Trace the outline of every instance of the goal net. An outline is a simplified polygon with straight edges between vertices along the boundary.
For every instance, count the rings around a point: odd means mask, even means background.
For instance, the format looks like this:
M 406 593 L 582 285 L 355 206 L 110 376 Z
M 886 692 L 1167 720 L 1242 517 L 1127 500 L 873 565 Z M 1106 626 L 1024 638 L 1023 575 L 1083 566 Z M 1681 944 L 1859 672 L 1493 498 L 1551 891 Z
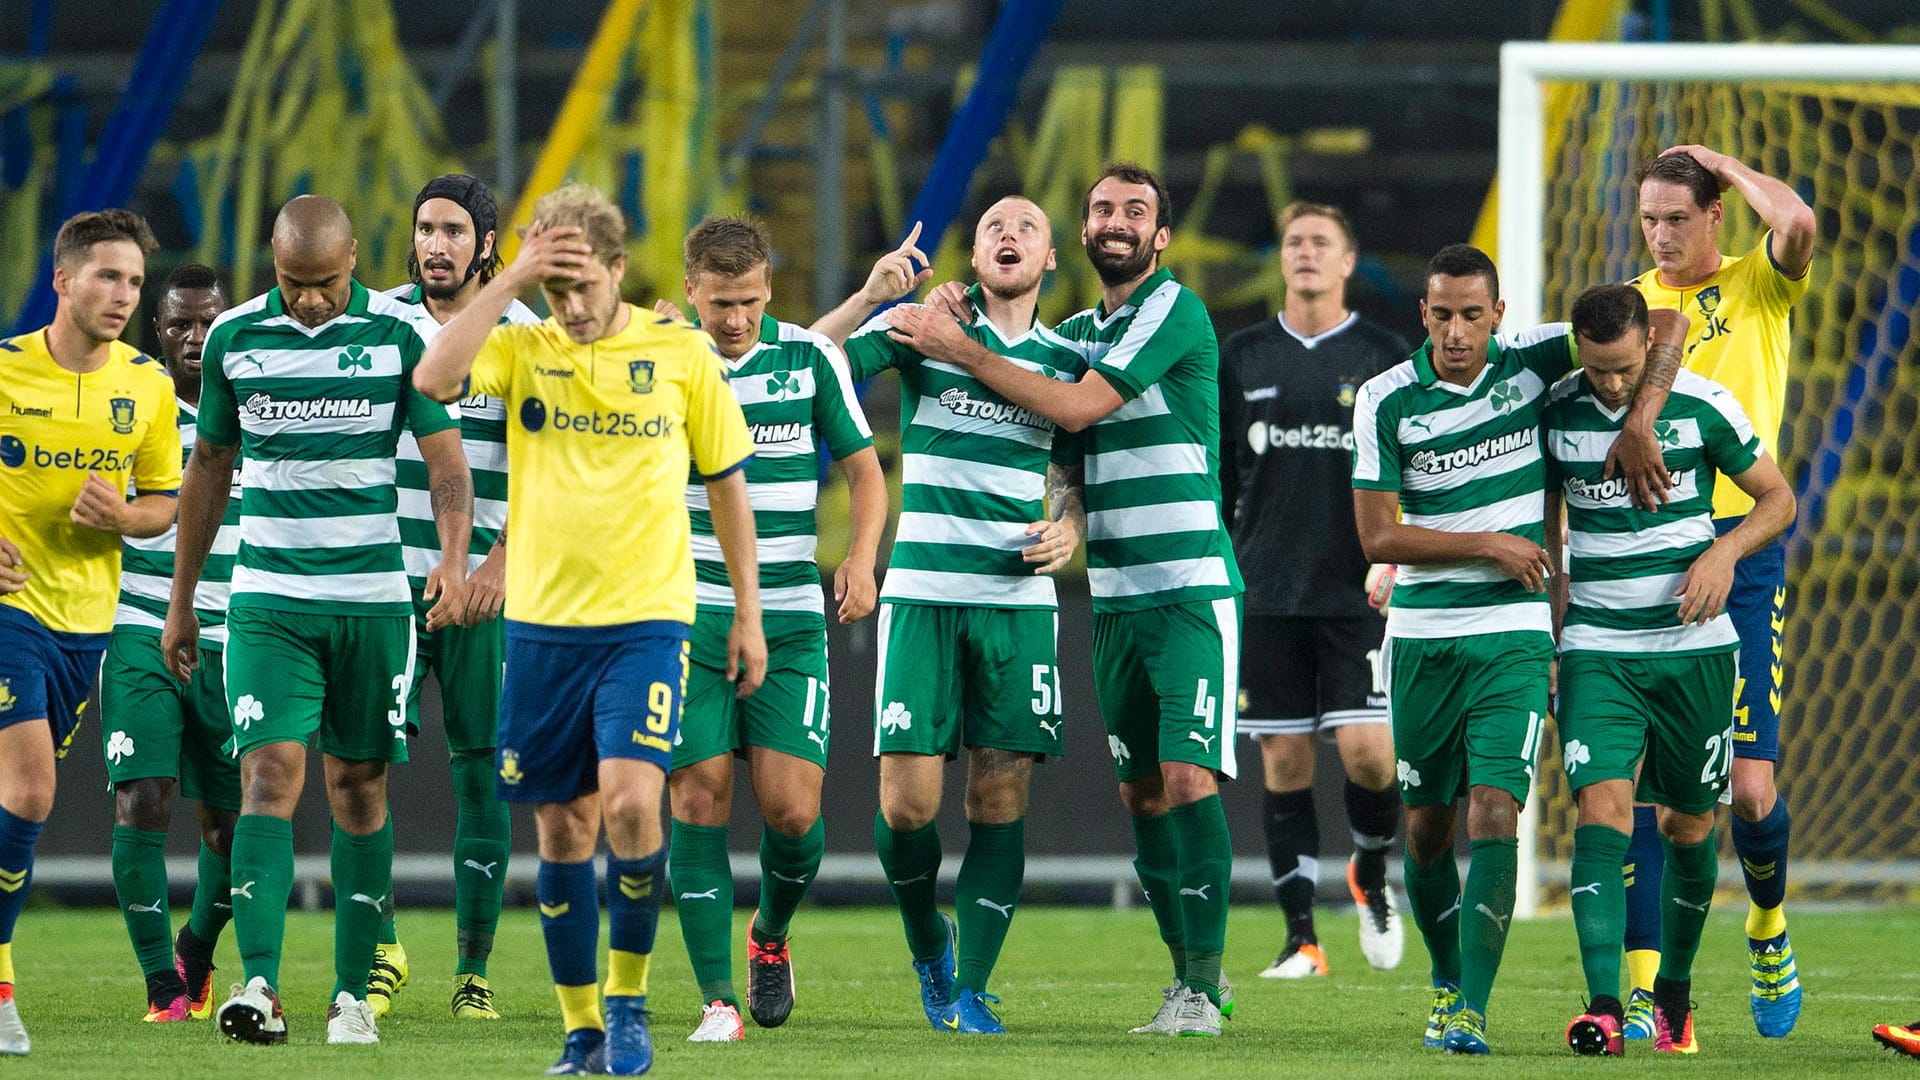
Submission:
M 1778 457 L 1801 502 L 1789 538 L 1789 596 L 1784 641 L 1783 749 L 1777 772 L 1794 814 L 1791 896 L 1914 903 L 1920 896 L 1920 586 L 1920 357 L 1910 325 L 1920 299 L 1920 48 L 1867 46 L 1567 45 L 1509 44 L 1502 54 L 1499 260 L 1512 328 L 1561 317 L 1586 286 L 1629 279 L 1650 266 L 1637 218 L 1636 166 L 1671 145 L 1698 142 L 1790 183 L 1815 210 L 1820 228 L 1809 293 L 1794 310 L 1790 386 Z M 1563 900 L 1574 816 L 1554 739 L 1549 741 L 1531 822 L 1540 900 Z M 1766 225 L 1730 191 L 1720 248 L 1738 254 L 1757 243 Z M 1737 882 L 1737 864 L 1727 858 L 1722 884 Z

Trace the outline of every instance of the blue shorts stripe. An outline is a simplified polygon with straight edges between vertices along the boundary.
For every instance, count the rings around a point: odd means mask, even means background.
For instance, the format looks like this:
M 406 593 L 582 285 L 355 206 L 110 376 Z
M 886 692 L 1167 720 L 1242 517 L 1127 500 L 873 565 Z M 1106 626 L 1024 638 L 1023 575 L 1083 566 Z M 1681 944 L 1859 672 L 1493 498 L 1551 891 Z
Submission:
M 1780 755 L 1780 718 L 1784 677 L 1784 632 L 1786 589 L 1785 547 L 1778 538 L 1737 564 L 1726 610 L 1740 639 L 1739 674 L 1735 707 L 1735 757 L 1775 761 Z M 1716 531 L 1723 535 L 1741 522 L 1741 517 L 1716 520 Z

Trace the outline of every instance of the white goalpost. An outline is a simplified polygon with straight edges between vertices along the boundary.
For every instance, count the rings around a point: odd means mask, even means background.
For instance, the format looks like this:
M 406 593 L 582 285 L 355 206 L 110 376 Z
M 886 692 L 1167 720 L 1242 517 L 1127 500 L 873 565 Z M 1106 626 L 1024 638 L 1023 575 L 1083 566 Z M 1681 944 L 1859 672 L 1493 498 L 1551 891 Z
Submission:
M 1884 94 L 1887 83 L 1920 86 L 1920 47 L 1833 45 L 1612 44 L 1511 42 L 1502 46 L 1498 128 L 1498 264 L 1503 281 L 1507 327 L 1527 327 L 1561 318 L 1564 312 L 1543 310 L 1548 289 L 1549 187 L 1558 177 L 1549 174 L 1548 156 L 1554 135 L 1548 131 L 1547 83 L 1667 84 L 1820 84 L 1836 87 L 1877 85 Z M 1531 799 L 1520 821 L 1519 882 L 1515 914 L 1529 919 L 1538 913 L 1546 877 L 1540 856 L 1541 798 Z M 1559 168 L 1579 168 L 1577 155 L 1563 155 Z M 1536 776 L 1536 794 L 1545 778 Z M 1705 141 L 1691 136 L 1678 142 Z

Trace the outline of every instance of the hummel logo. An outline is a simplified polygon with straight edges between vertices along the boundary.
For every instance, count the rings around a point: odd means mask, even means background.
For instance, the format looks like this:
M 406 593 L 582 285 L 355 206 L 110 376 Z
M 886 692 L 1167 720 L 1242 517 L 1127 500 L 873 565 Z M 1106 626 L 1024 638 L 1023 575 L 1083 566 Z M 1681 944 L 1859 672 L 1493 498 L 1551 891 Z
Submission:
M 902 887 L 924 881 L 930 878 L 932 871 L 928 871 L 911 878 L 900 880 L 891 880 L 890 884 L 897 887 Z
M 994 903 L 986 898 L 982 897 L 976 899 L 977 905 L 991 909 L 999 913 L 1006 919 L 1010 921 L 1013 902 L 1003 905 Z
M 1494 923 L 1498 932 L 1505 933 L 1507 929 L 1507 924 L 1511 917 L 1510 913 L 1504 917 L 1498 914 L 1486 904 L 1482 903 L 1476 905 L 1476 910 Z
M 363 903 L 369 905 L 377 910 L 381 910 L 382 904 L 384 898 L 376 898 L 364 893 L 356 892 L 349 897 L 349 901 Z
M 499 865 L 498 861 L 483 864 L 473 859 L 469 858 L 464 861 L 464 865 L 480 872 L 491 880 L 493 877 L 493 868 Z
M 1061 725 L 1062 721 L 1055 721 L 1051 723 L 1042 720 L 1037 722 L 1047 733 L 1051 737 L 1058 737 L 1058 730 Z
M 127 910 L 134 913 L 151 913 L 160 914 L 164 913 L 163 905 L 165 899 L 164 895 L 150 905 L 146 905 L 137 903 L 129 904 Z
M 1584 892 L 1589 893 L 1597 898 L 1600 896 L 1600 882 L 1594 882 L 1571 889 L 1570 896 L 1576 896 Z
M 1200 742 L 1207 751 L 1211 752 L 1211 743 L 1219 736 L 1202 736 L 1199 732 L 1191 730 L 1187 732 L 1189 740 Z
M 681 900 L 717 900 L 717 894 L 718 886 L 702 892 L 683 892 L 677 897 Z
M 795 877 L 790 877 L 769 869 L 767 872 L 772 876 L 781 881 L 798 884 L 804 884 L 807 880 L 807 876 L 803 875 Z
M 1210 900 L 1207 891 L 1210 887 L 1210 883 L 1196 888 L 1181 887 L 1180 892 L 1180 896 L 1194 896 L 1206 901 Z
M 254 899 L 250 889 L 258 882 L 250 880 L 243 885 L 238 887 L 230 887 L 230 896 L 237 897 L 244 897 L 250 900 Z
M 542 916 L 550 919 L 562 917 L 570 910 L 570 902 L 564 901 L 558 904 L 539 903 L 539 910 Z
M 1674 897 L 1674 902 L 1678 905 L 1688 909 L 1704 913 L 1709 910 L 1710 904 L 1696 904 L 1689 902 L 1682 898 L 1678 897 Z
M 24 886 L 28 871 L 26 867 L 16 871 L 0 869 L 0 890 L 9 893 L 16 892 Z

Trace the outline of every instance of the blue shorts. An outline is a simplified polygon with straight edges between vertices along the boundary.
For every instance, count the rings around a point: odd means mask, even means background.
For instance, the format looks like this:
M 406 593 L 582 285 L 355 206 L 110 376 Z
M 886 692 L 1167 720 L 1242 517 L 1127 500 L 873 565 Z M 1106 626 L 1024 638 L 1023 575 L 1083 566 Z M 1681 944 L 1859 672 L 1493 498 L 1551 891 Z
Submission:
M 605 627 L 554 627 L 506 621 L 505 669 L 496 755 L 498 795 L 505 802 L 565 803 L 598 789 L 598 762 L 609 757 L 642 760 L 668 772 L 680 718 L 688 667 L 689 625 L 671 621 L 652 621 Z
M 77 730 L 91 690 L 99 674 L 102 658 L 110 635 L 56 632 L 46 629 L 34 617 L 10 605 L 0 604 L 0 729 L 24 721 L 47 719 L 57 758 L 65 757 Z
M 1778 538 L 1737 564 L 1726 610 L 1741 641 L 1735 706 L 1734 753 L 1737 758 L 1777 761 L 1780 750 L 1780 710 L 1784 675 L 1783 642 L 1786 591 L 1785 550 L 1782 540 Z M 1715 521 L 1716 530 L 1722 536 L 1744 519 L 1728 518 Z

